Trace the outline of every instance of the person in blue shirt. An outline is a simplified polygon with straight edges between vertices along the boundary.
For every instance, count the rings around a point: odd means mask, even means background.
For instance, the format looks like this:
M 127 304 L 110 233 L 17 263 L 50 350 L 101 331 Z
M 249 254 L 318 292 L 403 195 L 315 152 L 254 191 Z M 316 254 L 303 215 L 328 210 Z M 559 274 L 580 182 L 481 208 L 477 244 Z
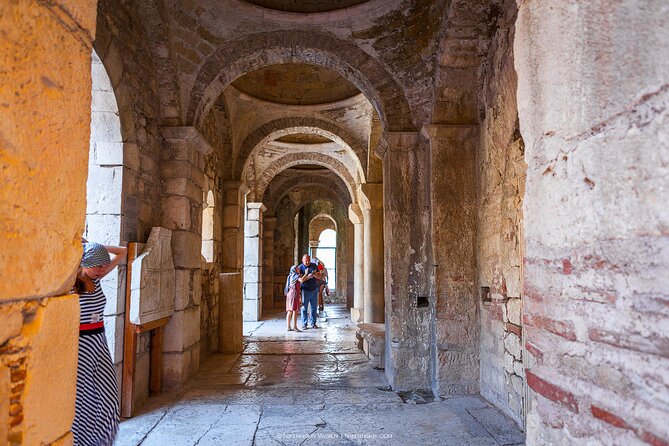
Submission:
M 319 281 L 321 278 L 321 274 L 316 263 L 312 263 L 309 255 L 305 254 L 302 258 L 302 264 L 299 265 L 298 271 L 302 294 L 302 306 L 301 311 L 302 327 L 303 331 L 307 329 L 308 315 L 309 305 L 310 309 L 311 319 L 313 322 L 312 328 L 319 328 L 317 324 L 317 309 L 318 301 Z

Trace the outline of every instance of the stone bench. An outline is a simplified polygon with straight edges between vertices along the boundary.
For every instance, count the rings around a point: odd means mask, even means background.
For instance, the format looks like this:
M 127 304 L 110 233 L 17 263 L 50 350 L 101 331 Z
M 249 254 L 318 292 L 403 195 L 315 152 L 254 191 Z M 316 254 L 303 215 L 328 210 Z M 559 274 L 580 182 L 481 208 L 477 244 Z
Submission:
M 385 349 L 385 325 L 381 323 L 361 323 L 357 325 L 356 337 L 358 341 L 358 348 L 362 350 L 371 361 L 374 368 L 379 369 L 384 369 L 385 359 L 384 351 Z

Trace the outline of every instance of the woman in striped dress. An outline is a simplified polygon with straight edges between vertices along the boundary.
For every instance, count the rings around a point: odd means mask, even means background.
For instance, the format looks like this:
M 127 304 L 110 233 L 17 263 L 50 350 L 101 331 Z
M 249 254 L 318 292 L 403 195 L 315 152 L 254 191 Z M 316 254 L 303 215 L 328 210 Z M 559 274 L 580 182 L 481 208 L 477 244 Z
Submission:
M 100 279 L 116 267 L 126 255 L 127 249 L 123 247 L 104 246 L 99 243 L 83 243 L 84 250 L 81 263 L 81 267 L 77 276 L 76 292 L 80 295 L 80 327 L 78 357 L 75 415 L 72 427 L 75 446 L 106 446 L 112 444 L 119 426 L 118 389 L 115 371 L 104 332 L 103 316 L 106 299 L 100 285 Z

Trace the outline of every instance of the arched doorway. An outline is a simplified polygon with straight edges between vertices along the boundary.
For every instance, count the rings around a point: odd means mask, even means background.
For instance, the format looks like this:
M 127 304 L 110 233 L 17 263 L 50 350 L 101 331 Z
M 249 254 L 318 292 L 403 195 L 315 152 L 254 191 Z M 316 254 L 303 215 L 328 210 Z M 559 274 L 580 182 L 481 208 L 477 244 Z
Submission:
M 123 209 L 122 204 L 124 168 L 124 145 L 117 101 L 110 78 L 104 65 L 97 53 L 93 49 L 91 67 L 92 80 L 91 93 L 91 117 L 88 174 L 86 189 L 87 193 L 86 220 L 84 238 L 106 245 L 120 245 L 123 239 Z M 121 266 L 101 280 L 101 284 L 107 300 L 104 315 L 107 340 L 117 374 L 117 380 L 120 384 L 123 356 L 123 333 L 125 309 L 125 266 Z

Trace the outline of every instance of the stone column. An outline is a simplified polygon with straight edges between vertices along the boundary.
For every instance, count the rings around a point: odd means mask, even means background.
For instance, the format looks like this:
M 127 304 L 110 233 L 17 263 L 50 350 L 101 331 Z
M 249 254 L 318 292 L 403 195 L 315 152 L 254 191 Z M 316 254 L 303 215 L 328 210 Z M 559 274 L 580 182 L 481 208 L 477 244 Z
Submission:
M 513 52 L 518 80 L 518 108 L 520 128 L 526 149 L 527 175 L 523 205 L 525 241 L 523 315 L 529 407 L 527 419 L 527 444 L 642 444 L 666 444 L 669 437 L 669 407 L 666 403 L 669 349 L 669 213 L 667 204 L 669 153 L 669 9 L 666 1 L 616 2 L 577 0 L 520 1 Z
M 416 389 L 431 390 L 434 379 L 432 346 L 436 343 L 433 334 L 433 303 L 431 297 L 431 273 L 432 267 L 430 235 L 429 192 L 426 171 L 428 167 L 427 158 L 427 142 L 421 140 L 418 132 L 394 132 L 385 133 L 376 153 L 383 159 L 384 210 L 386 330 L 385 369 L 386 375 L 395 390 L 412 390 Z
M 475 155 L 478 142 L 478 126 L 462 125 L 426 125 L 421 132 L 429 140 L 430 153 L 429 186 L 430 196 L 432 247 L 434 267 L 434 284 L 433 299 L 435 310 L 436 351 L 435 356 L 435 393 L 442 394 L 477 393 L 479 388 L 479 326 L 477 320 L 478 295 L 476 285 L 475 233 L 476 223 L 476 186 Z
M 243 237 L 241 227 L 243 220 L 242 197 L 247 192 L 240 182 L 223 182 L 223 195 L 222 262 L 222 273 L 220 277 L 219 318 L 219 351 L 223 353 L 234 353 L 240 351 L 242 347 L 243 331 L 242 309 L 243 293 L 242 269 Z
M 347 236 L 345 246 L 346 250 L 346 254 L 344 258 L 344 262 L 346 274 L 345 288 L 346 290 L 346 302 L 347 308 L 352 309 L 354 306 L 354 265 L 355 261 L 354 254 L 354 245 L 355 241 L 354 236 L 354 225 L 350 220 L 342 222 L 346 228 Z
M 182 385 L 199 367 L 200 313 L 200 305 L 202 293 L 201 278 L 201 217 L 203 204 L 204 168 L 204 159 L 213 149 L 194 127 L 163 127 L 162 132 L 165 142 L 161 164 L 161 174 L 164 184 L 162 203 L 162 226 L 172 230 L 172 249 L 176 274 L 175 311 L 164 331 L 163 350 L 163 386 L 169 389 Z
M 262 243 L 262 239 L 263 231 L 262 226 L 263 212 L 267 209 L 261 202 L 251 202 L 247 204 L 244 228 L 244 251 L 243 274 L 244 287 L 243 296 L 243 321 L 259 321 L 262 315 L 262 256 L 263 252 Z
M 262 248 L 263 252 L 262 259 L 262 289 L 263 301 L 262 303 L 263 313 L 266 314 L 273 312 L 274 298 L 274 234 L 277 218 L 266 216 L 262 220 L 263 233 Z
M 356 324 L 364 321 L 364 267 L 365 263 L 364 252 L 364 231 L 362 210 L 358 204 L 355 203 L 350 205 L 348 210 L 349 214 L 349 218 L 353 224 L 354 230 L 354 254 L 353 258 L 354 268 L 354 303 L 351 309 L 351 321 Z
M 363 242 L 363 260 L 365 264 L 364 273 L 364 288 L 363 317 L 365 323 L 384 323 L 384 248 L 383 217 L 383 185 L 376 183 L 368 183 L 360 185 L 359 194 L 364 221 Z
M 309 240 L 309 251 L 311 258 L 317 258 L 317 249 L 319 245 L 319 241 L 317 240 Z

